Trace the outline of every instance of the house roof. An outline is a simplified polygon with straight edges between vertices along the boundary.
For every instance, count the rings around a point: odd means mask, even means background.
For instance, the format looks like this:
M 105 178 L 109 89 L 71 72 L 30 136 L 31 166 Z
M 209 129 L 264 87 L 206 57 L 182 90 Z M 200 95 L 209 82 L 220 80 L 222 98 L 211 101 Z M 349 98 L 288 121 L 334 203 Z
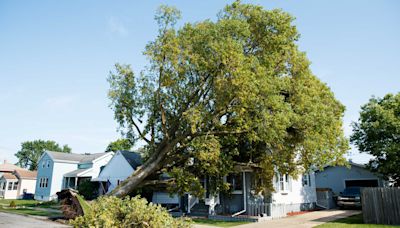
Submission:
M 86 169 L 79 169 L 69 172 L 65 174 L 64 173 L 64 177 L 78 177 L 85 173 L 87 171 L 91 169 L 92 168 L 88 168 Z
M 18 169 L 14 171 L 14 175 L 15 175 L 21 179 L 30 179 L 35 180 L 37 177 L 37 171 L 32 171 L 20 169 Z
M 366 167 L 366 165 L 364 164 L 355 163 L 351 161 L 349 161 L 349 165 L 351 166 L 355 166 L 356 167 L 365 169 Z M 343 165 L 341 166 L 325 166 L 324 169 L 339 167 L 344 167 Z M 324 170 L 316 170 L 316 172 L 320 172 Z
M 46 152 L 56 161 L 68 161 L 76 163 L 89 163 L 96 159 L 101 157 L 107 153 L 84 154 L 64 153 L 60 152 L 48 151 Z
M 140 154 L 136 152 L 126 151 L 117 151 L 121 153 L 121 154 L 127 161 L 131 166 L 134 170 L 135 168 L 142 164 L 142 159 Z
M 16 177 L 16 176 L 11 173 L 3 173 L 2 176 L 2 178 L 9 180 L 19 179 Z
M 13 164 L 7 163 L 3 163 L 5 164 L 0 164 L 0 172 L 12 172 L 17 169 L 21 169 L 22 168 Z

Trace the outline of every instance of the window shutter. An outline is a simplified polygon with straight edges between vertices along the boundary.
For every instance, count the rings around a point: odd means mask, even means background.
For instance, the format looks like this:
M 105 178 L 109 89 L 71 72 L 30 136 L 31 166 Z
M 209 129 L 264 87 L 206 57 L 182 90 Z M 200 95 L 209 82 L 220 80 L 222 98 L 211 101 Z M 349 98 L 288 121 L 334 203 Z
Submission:
M 273 180 L 274 178 L 273 185 L 275 186 L 273 186 L 276 192 L 278 192 L 280 190 L 279 185 L 279 174 L 277 173 L 276 172 L 274 176 Z

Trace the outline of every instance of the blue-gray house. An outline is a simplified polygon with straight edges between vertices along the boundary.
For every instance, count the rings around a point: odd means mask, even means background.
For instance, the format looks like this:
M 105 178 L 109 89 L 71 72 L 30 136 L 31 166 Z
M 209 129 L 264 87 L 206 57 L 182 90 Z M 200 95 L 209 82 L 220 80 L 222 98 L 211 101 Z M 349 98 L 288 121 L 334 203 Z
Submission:
M 334 194 L 337 195 L 341 192 L 347 187 L 382 187 L 386 185 L 386 183 L 382 176 L 376 173 L 369 171 L 364 165 L 350 162 L 350 167 L 342 166 L 333 166 L 327 167 L 321 171 L 317 171 L 315 175 L 316 188 L 327 188 L 331 189 Z

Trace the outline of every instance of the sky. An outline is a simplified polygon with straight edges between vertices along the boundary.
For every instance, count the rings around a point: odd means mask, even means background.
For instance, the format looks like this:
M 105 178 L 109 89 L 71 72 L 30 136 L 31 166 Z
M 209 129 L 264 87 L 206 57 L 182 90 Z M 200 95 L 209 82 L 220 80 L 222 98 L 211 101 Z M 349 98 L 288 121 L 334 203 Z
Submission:
M 134 1 L 122 0 L 116 1 L 94 0 L 78 1 L 74 0 L 52 1 L 40 0 L 36 1 L 2 0 L 0 4 L 0 161 L 6 159 L 10 162 L 17 162 L 15 154 L 21 147 L 21 142 L 38 139 L 53 140 L 62 145 L 68 144 L 74 153 L 88 153 L 103 152 L 108 143 L 120 137 L 107 96 L 108 86 L 106 79 L 115 62 L 130 64 L 137 73 L 146 66 L 147 60 L 142 54 L 146 44 L 155 38 L 158 29 L 153 16 L 159 5 L 164 4 L 175 6 L 182 11 L 182 18 L 178 26 L 188 22 L 196 22 L 208 19 L 215 20 L 217 14 L 229 1 L 204 0 L 200 1 Z M 351 133 L 351 123 L 357 121 L 361 105 L 365 104 L 373 96 L 381 97 L 388 93 L 398 93 L 400 89 L 400 74 L 398 68 L 400 64 L 400 1 L 394 0 L 349 1 L 345 0 L 328 1 L 320 0 L 266 0 L 264 1 L 242 1 L 261 5 L 268 9 L 280 8 L 292 14 L 301 37 L 298 43 L 300 49 L 305 52 L 310 60 L 313 73 L 329 86 L 337 97 L 346 107 L 344 119 L 344 131 L 348 137 Z M 348 156 L 355 162 L 364 163 L 370 158 L 353 148 Z

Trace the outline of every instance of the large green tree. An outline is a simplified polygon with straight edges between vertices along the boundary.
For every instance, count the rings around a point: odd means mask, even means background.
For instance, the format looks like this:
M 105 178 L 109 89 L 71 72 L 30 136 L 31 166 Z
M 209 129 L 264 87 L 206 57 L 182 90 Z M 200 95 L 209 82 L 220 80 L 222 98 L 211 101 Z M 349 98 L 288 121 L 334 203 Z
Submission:
M 400 93 L 396 94 L 388 94 L 382 98 L 371 98 L 368 103 L 362 106 L 358 122 L 353 124 L 353 135 L 351 136 L 351 140 L 358 148 L 362 152 L 368 153 L 373 156 L 369 163 L 369 168 L 373 171 L 381 173 L 387 179 L 393 182 L 396 186 L 400 186 L 400 104 Z
M 21 149 L 14 155 L 19 159 L 17 164 L 24 168 L 29 168 L 29 170 L 37 170 L 38 162 L 38 161 L 42 154 L 46 151 L 51 151 L 69 153 L 71 152 L 71 148 L 66 145 L 62 146 L 62 147 L 57 143 L 55 141 L 47 140 L 48 141 L 42 140 L 36 140 L 32 141 L 28 141 L 21 143 Z
M 222 191 L 229 187 L 223 183 L 223 177 L 235 170 L 235 164 L 247 164 L 258 168 L 265 187 L 270 189 L 274 169 L 284 173 L 295 174 L 314 165 L 321 166 L 345 162 L 343 156 L 348 147 L 348 140 L 343 136 L 342 125 L 344 106 L 336 100 L 329 87 L 312 74 L 305 53 L 299 51 L 297 44 L 300 35 L 292 23 L 293 17 L 280 10 L 266 10 L 259 6 L 237 2 L 227 6 L 220 12 L 216 21 L 208 20 L 195 23 L 187 23 L 176 30 L 175 25 L 181 14 L 177 9 L 164 6 L 160 7 L 155 17 L 159 27 L 158 37 L 146 46 L 145 52 L 150 64 L 136 76 L 130 66 L 118 64 L 109 77 L 111 106 L 125 138 L 145 142 L 148 158 L 144 164 L 110 194 L 124 196 L 161 172 L 169 172 L 173 178 L 171 185 L 177 192 L 201 193 L 200 177 L 208 176 L 213 191 Z
M 109 144 L 106 149 L 105 152 L 113 152 L 121 150 L 129 150 L 133 147 L 133 143 L 128 139 L 117 139 L 117 140 L 110 143 Z

